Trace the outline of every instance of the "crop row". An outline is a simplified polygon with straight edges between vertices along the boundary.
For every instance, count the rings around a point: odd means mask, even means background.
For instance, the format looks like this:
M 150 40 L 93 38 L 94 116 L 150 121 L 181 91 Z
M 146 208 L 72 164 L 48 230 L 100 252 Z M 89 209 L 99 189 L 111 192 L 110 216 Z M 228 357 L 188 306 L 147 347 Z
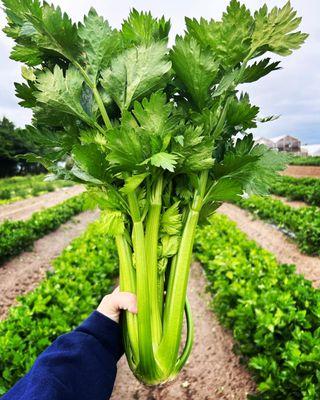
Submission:
M 45 193 L 54 191 L 55 189 L 70 186 L 73 184 L 71 182 L 63 181 L 54 181 L 48 182 L 44 180 L 45 174 L 40 175 L 6 178 L 0 180 L 0 204 L 6 204 L 23 199 L 30 197 L 37 196 Z
M 320 179 L 314 178 L 295 178 L 287 176 L 283 176 L 271 187 L 271 192 L 278 195 L 283 196 L 291 200 L 299 200 L 311 205 L 320 205 Z
M 244 356 L 259 385 L 259 399 L 289 398 L 316 399 L 320 388 L 319 376 L 320 316 L 320 292 L 312 288 L 311 283 L 295 273 L 294 266 L 278 264 L 273 255 L 259 247 L 242 233 L 225 216 L 214 216 L 211 224 L 198 232 L 195 249 L 197 258 L 203 263 L 209 283 L 209 288 L 213 295 L 213 306 L 222 323 L 232 330 L 238 349 Z M 2 373 L 0 380 L 0 394 L 9 389 L 31 366 L 37 355 L 59 335 L 73 328 L 92 311 L 100 299 L 110 288 L 117 270 L 117 258 L 113 241 L 104 237 L 101 221 L 90 226 L 86 233 L 72 242 L 54 262 L 52 271 L 36 290 L 20 298 L 20 305 L 11 309 L 8 319 L 0 323 L 0 369 Z
M 70 218 L 84 210 L 85 198 L 85 194 L 81 194 L 71 198 L 53 207 L 34 213 L 31 218 L 25 221 L 15 221 L 7 220 L 0 225 L 0 263 L 12 256 L 19 254 L 21 252 L 30 248 L 34 241 L 55 230 L 62 224 L 70 219 Z
M 101 223 L 95 221 L 83 235 L 72 242 L 53 263 L 53 269 L 44 281 L 32 292 L 20 298 L 20 305 L 11 308 L 8 318 L 0 323 L 0 395 L 4 393 L 30 368 L 38 354 L 44 350 L 56 337 L 78 325 L 97 305 L 102 296 L 108 292 L 113 284 L 113 278 L 117 272 L 117 260 L 113 242 L 105 238 L 101 233 Z
M 272 254 L 262 249 L 237 229 L 235 224 L 224 216 L 215 215 L 211 224 L 198 232 L 195 251 L 197 258 L 203 263 L 209 283 L 209 289 L 213 295 L 213 308 L 223 325 L 232 330 L 236 343 L 236 349 L 242 353 L 259 385 L 258 399 L 295 399 L 314 400 L 319 398 L 320 384 L 320 327 L 320 291 L 313 288 L 309 280 L 295 273 L 294 265 L 279 265 Z
M 290 164 L 293 165 L 309 165 L 320 166 L 320 156 L 313 156 L 315 157 L 310 156 L 306 157 L 302 157 L 296 156 L 297 157 L 292 157 L 291 161 L 290 159 Z
M 241 207 L 248 210 L 252 213 L 260 218 L 273 223 L 283 230 L 297 242 L 301 251 L 311 255 L 320 255 L 320 209 L 314 206 L 297 208 L 290 207 L 290 206 L 283 203 L 282 201 L 270 198 L 264 198 L 256 196 L 253 196 L 248 199 L 242 200 L 238 202 Z

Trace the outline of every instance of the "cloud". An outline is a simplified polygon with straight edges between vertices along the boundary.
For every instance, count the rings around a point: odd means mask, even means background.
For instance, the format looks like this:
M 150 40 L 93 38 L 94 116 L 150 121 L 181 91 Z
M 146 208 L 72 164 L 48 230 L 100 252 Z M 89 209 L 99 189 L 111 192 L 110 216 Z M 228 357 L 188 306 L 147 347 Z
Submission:
M 260 106 L 262 116 L 281 114 L 281 118 L 269 124 L 263 124 L 254 131 L 255 135 L 270 137 L 289 133 L 300 137 L 302 142 L 315 143 L 320 143 L 320 119 L 319 115 L 320 105 L 320 27 L 318 23 L 318 17 L 320 13 L 320 2 L 316 0 L 292 0 L 292 5 L 303 18 L 301 26 L 302 31 L 308 32 L 310 36 L 304 46 L 290 57 L 282 59 L 282 70 L 277 71 L 251 86 L 243 86 L 242 90 L 248 91 L 252 102 Z M 113 26 L 120 27 L 122 21 L 128 14 L 130 8 L 134 7 L 140 10 L 150 10 L 155 15 L 159 16 L 164 15 L 172 21 L 171 41 L 176 34 L 184 33 L 184 16 L 212 18 L 219 19 L 229 1 L 223 0 L 212 2 L 212 0 L 164 0 L 160 2 L 150 2 L 146 0 L 123 0 L 116 2 L 109 0 L 79 0 L 75 2 L 68 0 L 54 0 L 53 3 L 69 13 L 75 21 L 81 19 L 91 6 L 95 7 L 99 13 L 105 16 Z M 17 125 L 22 126 L 30 121 L 31 115 L 29 111 L 18 106 L 18 102 L 14 95 L 13 81 L 20 81 L 20 67 L 17 62 L 9 61 L 10 41 L 1 31 L 0 36 L 1 71 L 0 94 L 0 116 L 5 115 L 14 121 Z M 243 1 L 252 11 L 263 5 L 265 1 L 261 0 L 245 0 Z M 267 0 L 268 7 L 281 6 L 286 2 L 281 0 Z M 5 20 L 2 11 L 0 11 L 0 24 L 4 26 Z

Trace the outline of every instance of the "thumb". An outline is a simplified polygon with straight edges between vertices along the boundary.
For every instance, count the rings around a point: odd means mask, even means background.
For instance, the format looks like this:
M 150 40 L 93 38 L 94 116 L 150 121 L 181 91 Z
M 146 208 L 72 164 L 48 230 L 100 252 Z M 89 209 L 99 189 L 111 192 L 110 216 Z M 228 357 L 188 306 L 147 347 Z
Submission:
M 118 287 L 116 288 L 113 293 L 104 297 L 99 306 L 97 310 L 114 321 L 119 322 L 120 310 L 127 310 L 132 313 L 137 314 L 137 304 L 136 295 L 132 293 L 128 292 L 120 292 Z
M 119 292 L 115 294 L 113 299 L 114 305 L 118 310 L 127 310 L 132 313 L 136 314 L 137 312 L 137 304 L 136 295 L 132 293 L 128 292 Z

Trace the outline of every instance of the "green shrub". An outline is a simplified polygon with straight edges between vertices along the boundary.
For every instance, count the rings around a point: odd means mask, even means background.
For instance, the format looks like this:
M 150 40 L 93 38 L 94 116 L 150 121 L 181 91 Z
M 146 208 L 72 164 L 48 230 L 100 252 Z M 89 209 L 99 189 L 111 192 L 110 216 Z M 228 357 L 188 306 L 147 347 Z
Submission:
M 209 283 L 209 289 L 213 296 L 213 307 L 221 322 L 232 331 L 236 342 L 236 349 L 241 352 L 258 382 L 259 392 L 256 399 L 297 399 L 312 400 L 319 399 L 320 379 L 320 292 L 311 286 L 311 282 L 296 273 L 294 265 L 279 265 L 272 254 L 262 249 L 254 242 L 249 240 L 227 217 L 216 215 L 212 220 L 212 225 L 201 230 L 198 234 L 196 243 L 196 256 L 203 264 Z
M 67 221 L 72 217 L 80 213 L 84 208 L 84 193 L 66 200 L 62 203 L 50 208 L 34 213 L 30 219 L 25 221 L 6 221 L 0 225 L 0 263 L 12 256 L 16 255 L 25 250 L 30 248 L 34 241 L 42 237 L 48 233 L 55 230 L 62 224 Z
M 320 255 L 320 209 L 314 206 L 297 208 L 293 208 L 283 203 L 282 201 L 270 198 L 264 198 L 253 196 L 248 199 L 242 200 L 237 203 L 242 207 L 246 209 L 261 218 L 272 222 L 282 229 L 297 242 L 301 251 L 308 254 L 315 255 Z
M 11 191 L 8 189 L 4 189 L 0 191 L 0 200 L 7 200 L 11 198 Z
M 307 204 L 319 206 L 320 204 L 320 179 L 314 178 L 295 178 L 286 176 L 282 176 L 277 182 L 273 184 L 271 188 L 271 192 L 278 195 L 283 196 L 291 200 L 297 200 L 306 202 Z
M 29 370 L 37 356 L 59 335 L 74 328 L 93 311 L 102 297 L 110 291 L 114 277 L 117 273 L 117 259 L 113 241 L 104 237 L 101 233 L 101 223 L 97 222 L 90 226 L 84 234 L 72 242 L 53 263 L 53 272 L 49 273 L 46 279 L 33 292 L 20 297 L 20 305 L 11 308 L 8 318 L 0 323 L 0 395 L 4 393 L 20 378 Z

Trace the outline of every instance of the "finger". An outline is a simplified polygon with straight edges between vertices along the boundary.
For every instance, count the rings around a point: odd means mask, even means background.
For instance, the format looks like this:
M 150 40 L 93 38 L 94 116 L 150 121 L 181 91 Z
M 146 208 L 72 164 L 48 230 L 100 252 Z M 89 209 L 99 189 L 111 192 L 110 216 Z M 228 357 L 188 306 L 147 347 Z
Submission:
M 127 310 L 132 313 L 136 314 L 138 310 L 137 309 L 137 302 L 136 295 L 132 293 L 128 292 L 120 292 L 116 294 L 115 299 L 115 305 L 118 309 Z

